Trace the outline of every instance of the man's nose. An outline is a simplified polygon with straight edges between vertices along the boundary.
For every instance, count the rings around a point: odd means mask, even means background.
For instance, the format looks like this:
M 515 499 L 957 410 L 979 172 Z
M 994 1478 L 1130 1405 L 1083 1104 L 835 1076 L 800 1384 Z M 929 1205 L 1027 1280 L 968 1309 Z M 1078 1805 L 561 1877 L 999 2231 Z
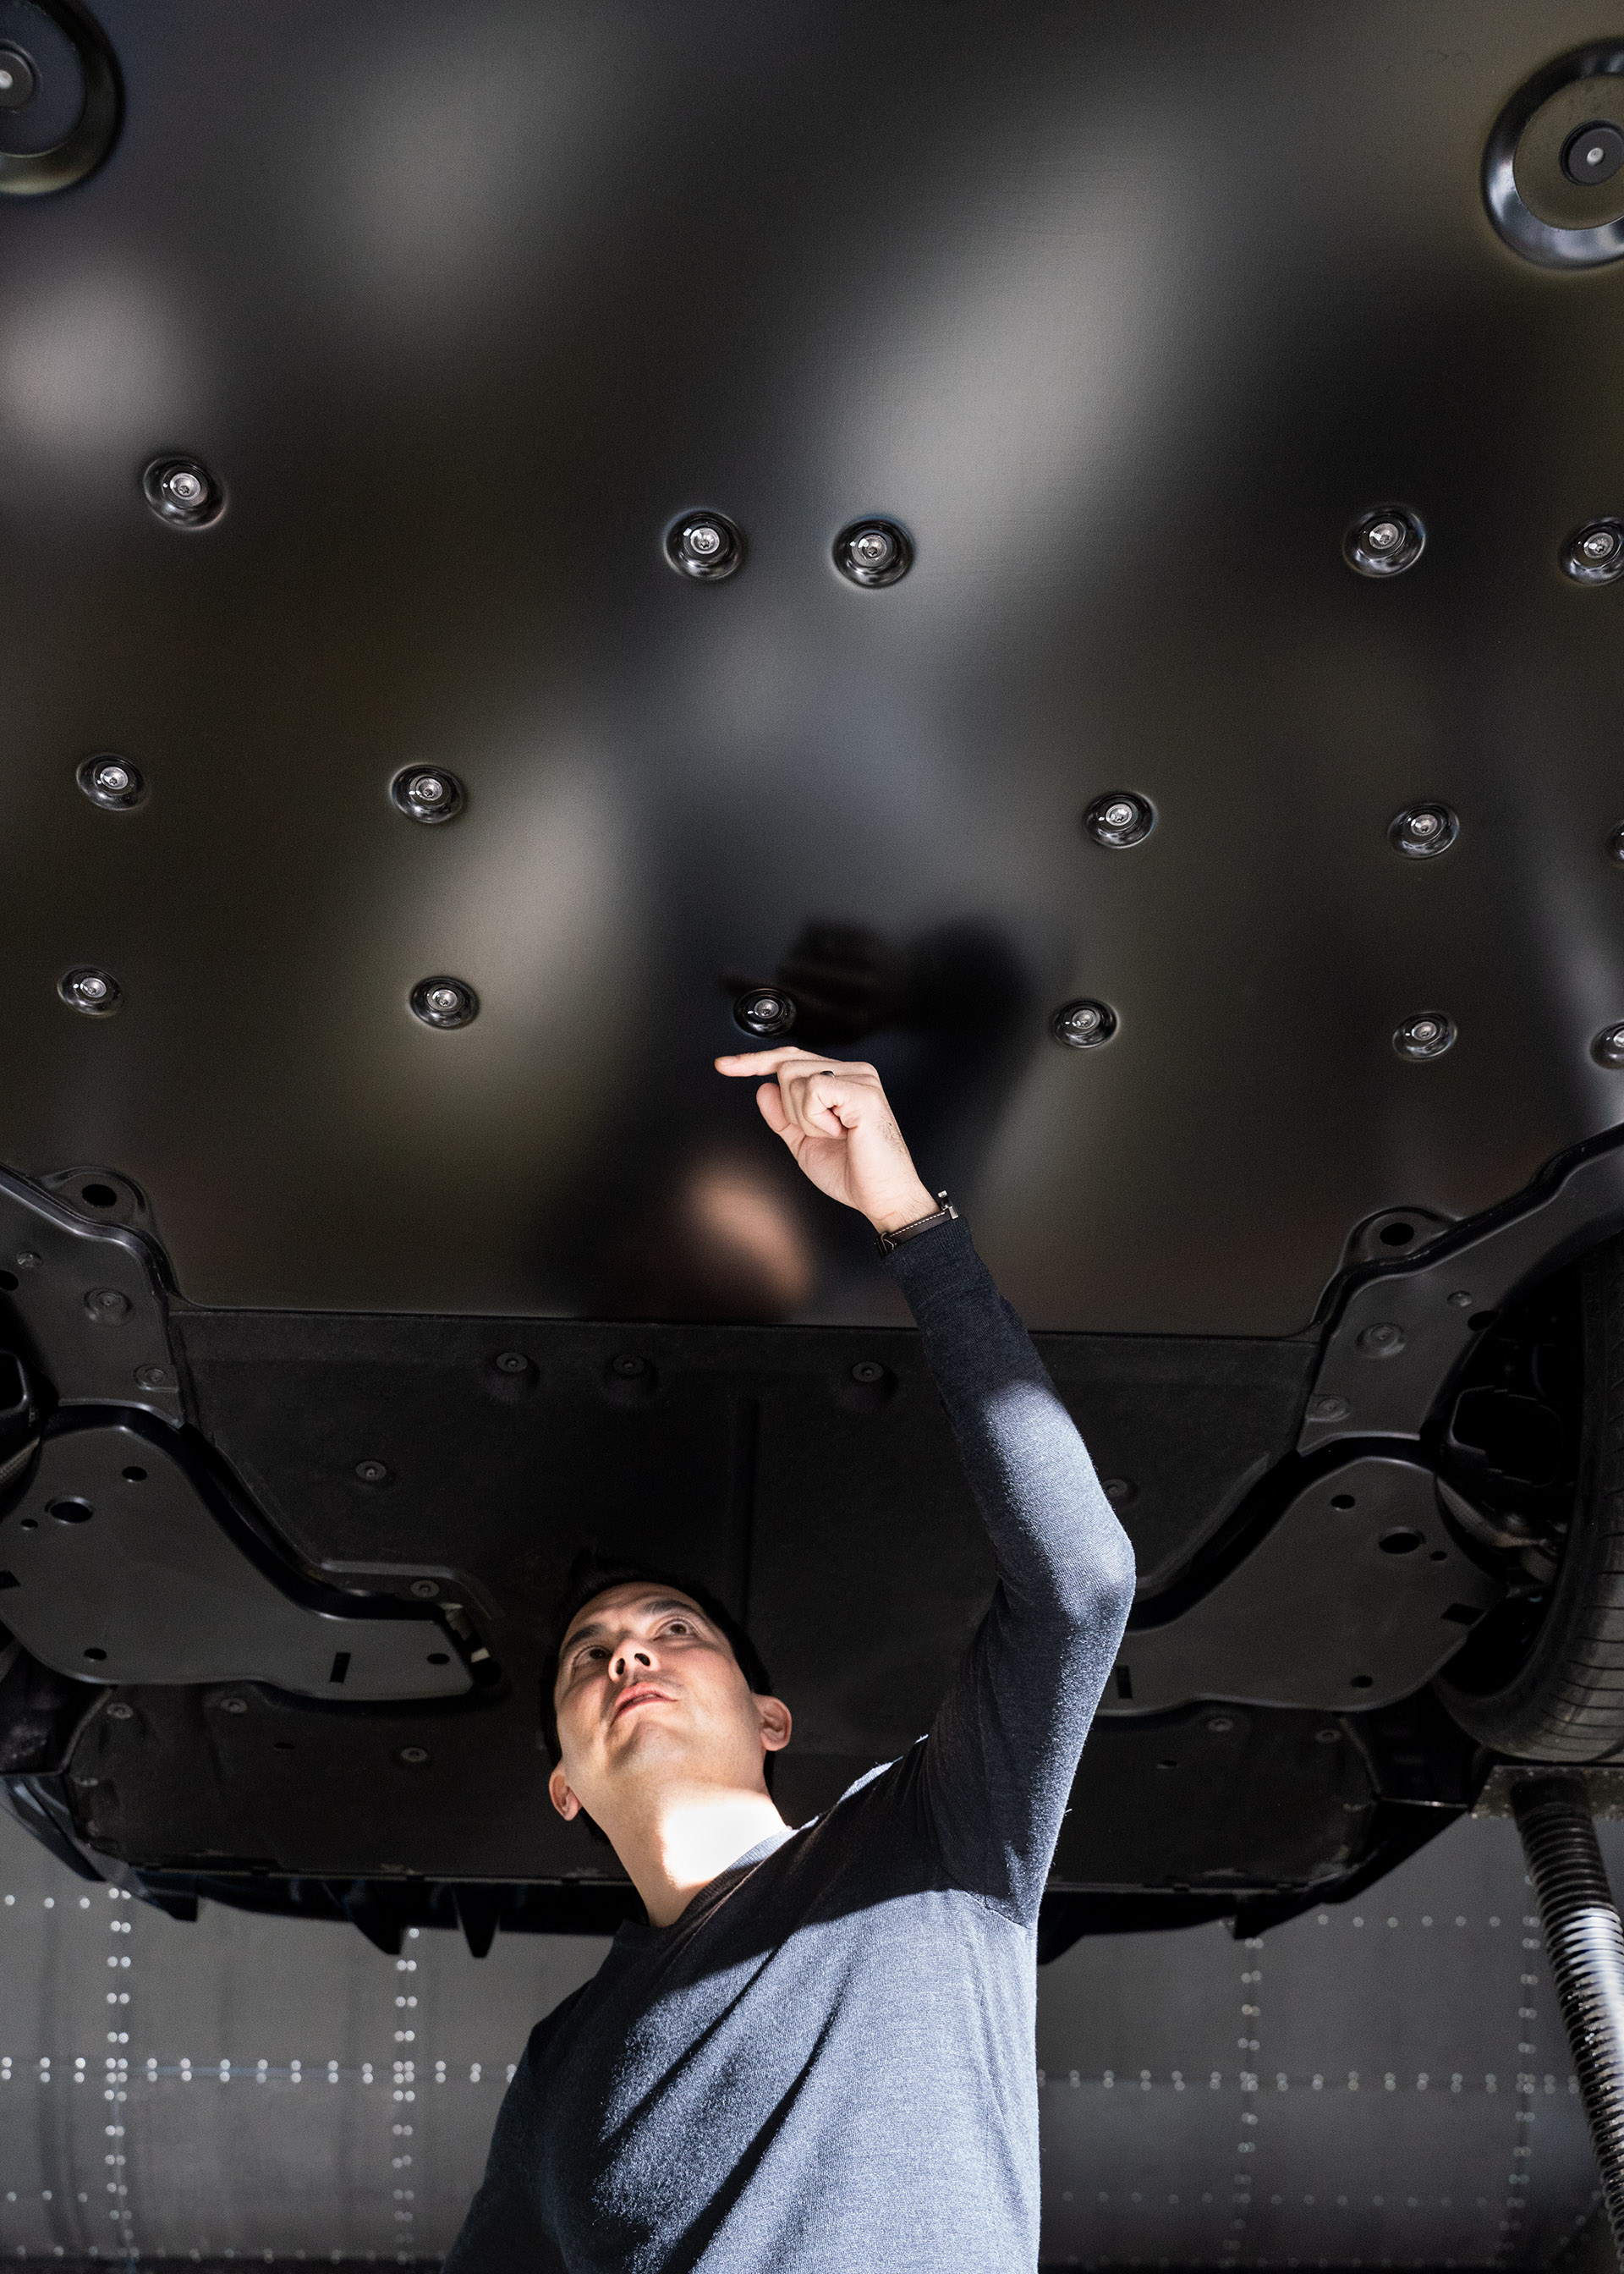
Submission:
M 650 1668 L 652 1661 L 648 1653 L 641 1649 L 635 1649 L 628 1653 L 623 1652 L 614 1660 L 613 1671 L 617 1678 L 624 1678 L 632 1668 Z

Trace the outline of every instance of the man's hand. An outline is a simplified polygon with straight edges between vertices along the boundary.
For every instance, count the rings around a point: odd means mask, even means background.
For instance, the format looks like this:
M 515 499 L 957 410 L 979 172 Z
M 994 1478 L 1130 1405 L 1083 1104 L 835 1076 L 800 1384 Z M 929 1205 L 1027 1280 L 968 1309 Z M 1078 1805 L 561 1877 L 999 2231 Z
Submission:
M 874 1067 L 865 1064 L 839 1062 L 793 1046 L 718 1058 L 717 1071 L 728 1077 L 762 1076 L 756 1100 L 768 1126 L 783 1138 L 804 1173 L 822 1192 L 865 1215 L 878 1231 L 890 1231 L 936 1212 L 938 1201 L 920 1179 Z

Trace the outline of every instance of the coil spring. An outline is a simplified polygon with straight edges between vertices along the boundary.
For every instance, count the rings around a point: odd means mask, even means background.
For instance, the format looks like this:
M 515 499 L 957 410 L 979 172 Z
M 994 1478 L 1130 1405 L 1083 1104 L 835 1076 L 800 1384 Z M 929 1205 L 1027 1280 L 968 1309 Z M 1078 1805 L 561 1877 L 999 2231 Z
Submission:
M 1624 1931 L 1599 1853 L 1583 1780 L 1570 1775 L 1520 1780 L 1513 1788 L 1512 1803 L 1541 1914 L 1546 1953 L 1593 2144 L 1615 2242 L 1624 2260 Z

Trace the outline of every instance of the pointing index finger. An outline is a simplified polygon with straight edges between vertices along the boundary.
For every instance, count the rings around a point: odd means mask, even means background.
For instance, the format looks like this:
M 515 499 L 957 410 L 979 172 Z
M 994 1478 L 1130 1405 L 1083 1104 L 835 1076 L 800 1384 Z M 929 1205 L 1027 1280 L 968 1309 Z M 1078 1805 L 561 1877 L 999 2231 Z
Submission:
M 803 1049 L 794 1046 L 783 1046 L 774 1050 L 719 1056 L 714 1061 L 716 1071 L 728 1077 L 753 1076 L 758 1079 L 775 1075 L 785 1066 L 799 1062 L 809 1065 L 825 1063 Z

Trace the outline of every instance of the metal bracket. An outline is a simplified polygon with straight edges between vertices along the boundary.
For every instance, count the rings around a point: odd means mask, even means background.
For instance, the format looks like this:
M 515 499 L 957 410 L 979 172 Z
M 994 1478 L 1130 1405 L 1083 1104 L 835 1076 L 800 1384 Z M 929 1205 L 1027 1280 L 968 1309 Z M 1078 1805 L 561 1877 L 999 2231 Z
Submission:
M 87 1419 L 46 1435 L 24 1495 L 0 1522 L 0 1617 L 34 1658 L 61 1673 L 102 1683 L 195 1684 L 251 1679 L 332 1703 L 460 1696 L 471 1688 L 470 1674 L 447 1632 L 433 1616 L 309 1586 L 303 1602 L 289 1593 L 290 1574 L 272 1573 L 270 1553 L 229 1508 L 208 1504 L 175 1438 L 129 1419 L 100 1423 Z
M 1504 1587 L 1462 1550 L 1440 1514 L 1432 1472 L 1402 1457 L 1373 1455 L 1350 1461 L 1319 1476 L 1298 1494 L 1259 1544 L 1222 1580 L 1182 1613 L 1161 1624 L 1129 1630 L 1100 1712 L 1103 1715 L 1152 1713 L 1201 1699 L 1349 1713 L 1381 1708 L 1416 1693 L 1460 1647 L 1476 1618 L 1501 1599 Z
M 61 1405 L 93 1404 L 140 1409 L 173 1426 L 184 1419 L 179 1378 L 168 1336 L 164 1274 L 159 1252 L 140 1232 L 125 1226 L 93 1221 L 38 1187 L 0 1171 L 0 1285 L 20 1330 L 21 1353 L 53 1387 Z
M 1413 1259 L 1374 1267 L 1351 1284 L 1325 1343 L 1297 1444 L 1304 1454 L 1350 1437 L 1418 1438 L 1436 1401 L 1486 1324 L 1537 1281 L 1624 1228 L 1624 1141 L 1613 1132 L 1604 1143 L 1557 1164 L 1526 1192 L 1458 1231 L 1432 1241 Z

